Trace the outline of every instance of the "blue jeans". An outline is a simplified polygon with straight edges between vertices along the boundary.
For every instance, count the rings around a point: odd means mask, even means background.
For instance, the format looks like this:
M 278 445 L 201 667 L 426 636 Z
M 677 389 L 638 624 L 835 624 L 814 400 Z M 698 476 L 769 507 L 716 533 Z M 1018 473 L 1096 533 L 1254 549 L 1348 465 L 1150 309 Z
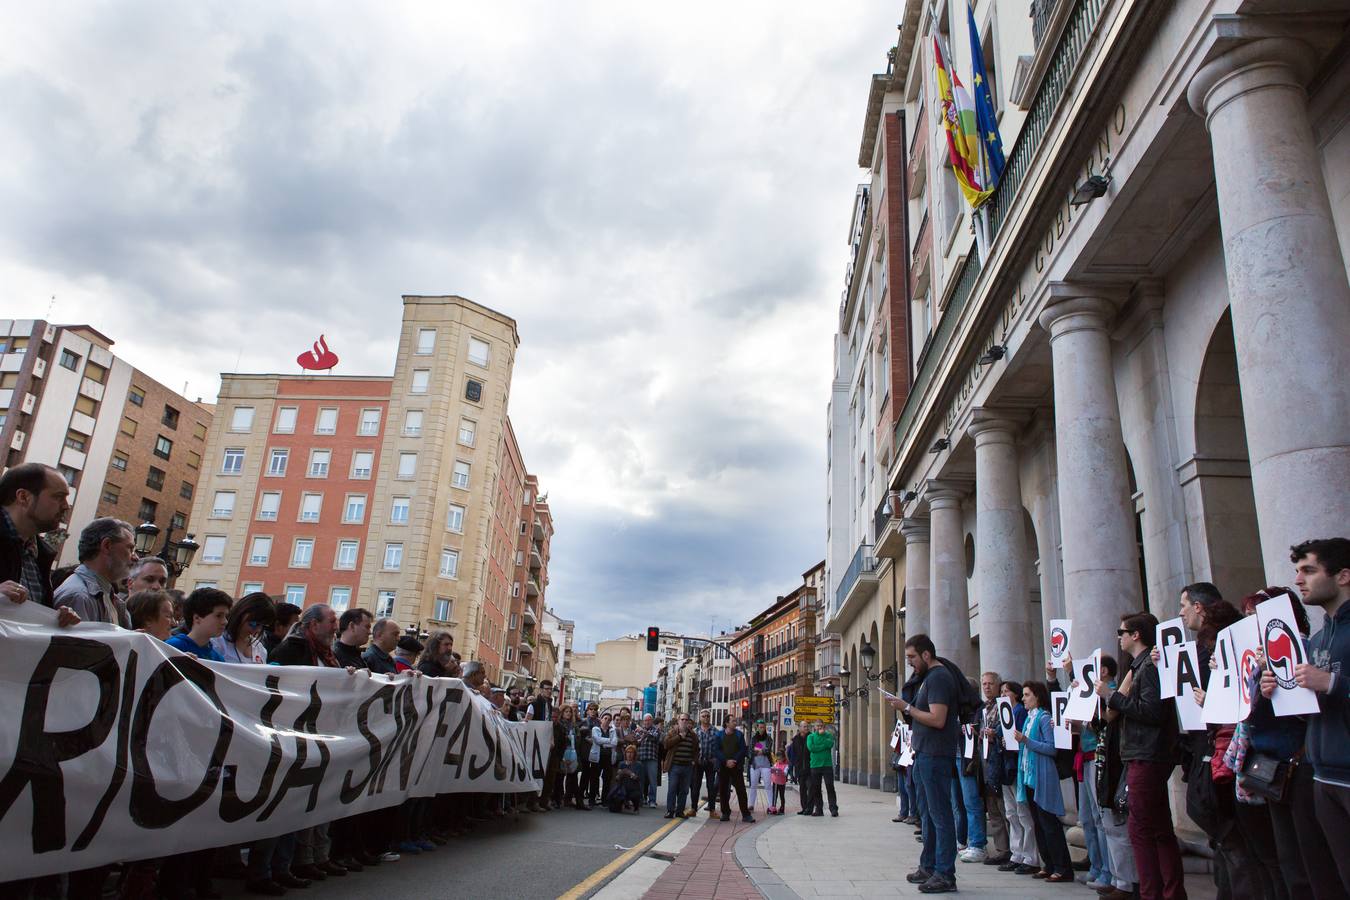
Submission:
M 666 811 L 670 814 L 681 814 L 685 811 L 688 795 L 693 779 L 693 765 L 672 765 L 668 774 Z
M 969 847 L 985 849 L 987 844 L 985 807 L 976 776 L 963 774 L 965 759 L 958 758 L 956 762 L 960 788 L 964 805 L 967 840 L 963 841 Z
M 645 775 L 644 793 L 647 801 L 652 804 L 656 803 L 657 785 L 660 773 L 660 764 L 657 759 L 641 761 Z
M 908 767 L 896 768 L 897 777 L 898 813 L 899 818 L 906 818 L 914 814 L 911 797 L 911 788 Z
M 1100 815 L 1096 795 L 1095 760 L 1083 760 L 1083 780 L 1078 786 L 1078 815 L 1083 831 L 1090 862 L 1089 879 L 1108 884 L 1113 883 L 1106 832 L 1097 824 Z
M 919 787 L 921 795 L 923 847 L 919 867 L 955 879 L 955 825 L 952 810 L 952 794 L 955 775 L 952 758 L 945 756 L 937 756 L 917 751 L 911 773 Z
M 961 785 L 958 775 L 959 767 L 959 759 L 954 763 L 958 768 L 953 768 L 950 792 L 950 800 L 955 830 L 956 841 L 958 845 L 966 846 L 968 837 L 968 824 Z

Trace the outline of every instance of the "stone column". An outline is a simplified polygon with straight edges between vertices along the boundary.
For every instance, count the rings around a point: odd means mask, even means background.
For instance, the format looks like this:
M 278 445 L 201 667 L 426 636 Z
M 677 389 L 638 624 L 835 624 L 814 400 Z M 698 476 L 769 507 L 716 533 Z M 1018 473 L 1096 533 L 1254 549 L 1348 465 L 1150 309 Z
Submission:
M 968 432 L 975 438 L 976 490 L 975 568 L 977 573 L 981 671 L 994 671 L 1008 678 L 1020 678 L 1038 670 L 1026 642 L 1029 626 L 1029 587 L 1027 581 L 1028 560 L 1016 441 L 1021 424 L 1016 418 L 1002 417 L 987 410 L 976 410 Z
M 904 518 L 900 527 L 906 542 L 905 561 L 905 611 L 904 632 L 906 640 L 916 634 L 929 634 L 931 629 L 929 597 L 930 583 L 930 556 L 929 519 Z M 906 663 L 906 677 L 911 673 Z
M 1073 623 L 1071 653 L 1079 658 L 1099 647 L 1109 652 L 1116 646 L 1116 630 L 1122 615 L 1142 609 L 1135 527 L 1107 324 L 1117 308 L 1102 289 L 1057 283 L 1051 285 L 1051 302 L 1040 316 L 1040 324 L 1050 333 L 1053 367 L 1057 474 L 1066 610 Z
M 925 489 L 930 515 L 930 620 L 929 633 L 940 655 L 949 658 L 969 674 L 976 663 L 970 642 L 969 612 L 961 506 L 961 500 L 967 493 L 957 485 L 941 481 L 929 481 Z
M 1344 487 L 1350 481 L 1350 381 L 1338 373 L 1350 342 L 1350 288 L 1333 221 L 1320 158 L 1308 116 L 1305 86 L 1313 72 L 1317 55 L 1309 44 L 1290 38 L 1266 38 L 1238 46 L 1205 65 L 1188 86 L 1188 101 L 1206 120 L 1211 139 L 1243 409 L 1266 579 L 1278 584 L 1290 581 L 1289 545 L 1307 538 L 1344 535 L 1350 507 Z

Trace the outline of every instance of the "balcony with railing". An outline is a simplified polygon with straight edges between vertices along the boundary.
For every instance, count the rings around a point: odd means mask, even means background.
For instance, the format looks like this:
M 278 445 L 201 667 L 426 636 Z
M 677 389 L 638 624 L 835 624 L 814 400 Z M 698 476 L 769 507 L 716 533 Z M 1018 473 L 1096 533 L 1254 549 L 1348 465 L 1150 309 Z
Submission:
M 849 566 L 836 589 L 835 615 L 839 615 L 847 608 L 875 594 L 879 580 L 877 573 L 878 563 L 871 544 L 860 544 Z
M 878 558 L 898 559 L 904 554 L 905 542 L 900 530 L 902 510 L 899 495 L 892 492 L 887 495 L 879 505 L 874 516 L 875 554 Z

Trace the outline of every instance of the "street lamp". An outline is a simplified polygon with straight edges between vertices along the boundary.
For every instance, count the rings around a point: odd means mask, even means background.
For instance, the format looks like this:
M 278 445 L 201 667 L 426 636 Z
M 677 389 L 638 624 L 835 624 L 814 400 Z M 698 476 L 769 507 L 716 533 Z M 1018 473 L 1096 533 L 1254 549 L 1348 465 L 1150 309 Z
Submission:
M 151 522 L 144 522 L 135 528 L 134 533 L 135 550 L 138 556 L 143 557 L 153 555 L 163 561 L 168 571 L 170 584 L 191 564 L 199 546 L 192 533 L 188 533 L 182 541 L 173 541 L 172 536 L 174 529 L 171 523 L 165 534 L 163 545 L 157 553 L 153 553 L 155 542 L 161 530 Z

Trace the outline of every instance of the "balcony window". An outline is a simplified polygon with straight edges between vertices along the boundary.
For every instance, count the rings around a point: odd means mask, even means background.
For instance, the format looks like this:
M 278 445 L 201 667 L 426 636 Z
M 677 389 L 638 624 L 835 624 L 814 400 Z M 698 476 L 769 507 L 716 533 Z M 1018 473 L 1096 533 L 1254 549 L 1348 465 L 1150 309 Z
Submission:
M 328 435 L 335 434 L 337 430 L 338 412 L 337 408 L 321 408 L 316 419 L 315 434 Z
M 468 419 L 461 419 L 459 425 L 458 440 L 460 444 L 471 447 L 474 446 L 476 437 L 476 422 Z
M 157 503 L 147 498 L 142 498 L 138 513 L 139 521 L 153 523 L 157 515 Z
M 463 533 L 466 508 L 464 506 L 456 504 L 450 504 L 448 508 L 446 526 L 447 530 L 456 533 Z
M 452 609 L 452 600 L 447 598 L 437 597 L 434 602 L 433 609 L 433 619 L 440 622 L 447 622 L 451 621 Z
M 384 550 L 384 555 L 382 568 L 391 571 L 397 571 L 401 568 L 401 564 L 403 553 L 403 543 L 386 543 Z
M 410 393 L 415 394 L 426 394 L 429 388 L 430 374 L 430 369 L 416 369 L 412 373 Z
M 338 547 L 335 568 L 342 570 L 353 570 L 356 566 L 359 547 L 359 541 L 339 541 Z
M 365 436 L 373 436 L 379 434 L 382 414 L 381 409 L 362 409 L 358 433 Z
M 447 549 L 443 549 L 441 556 L 440 565 L 438 573 L 441 577 L 454 579 L 457 578 L 457 573 L 459 561 L 459 555 L 458 551 Z
M 357 451 L 353 453 L 352 460 L 351 478 L 358 480 L 370 479 L 372 474 L 373 464 L 373 451 Z
M 226 543 L 226 537 L 222 535 L 207 535 L 203 541 L 201 553 L 201 562 L 211 564 L 217 564 L 222 562 Z
M 394 497 L 391 504 L 390 520 L 391 524 L 402 525 L 408 524 L 410 513 L 410 498 L 404 497 Z
M 270 521 L 275 521 L 278 517 L 281 498 L 281 492 L 266 492 L 261 495 L 257 517 L 259 520 Z
M 317 522 L 320 520 L 322 501 L 322 494 L 314 493 L 307 493 L 302 496 L 299 516 L 299 520 L 303 522 Z
M 314 546 L 314 540 L 310 538 L 295 539 L 293 547 L 293 552 L 290 564 L 293 567 L 309 567 L 312 561 Z
M 456 461 L 453 468 L 452 477 L 452 487 L 468 491 L 470 483 L 470 463 L 463 461 Z
M 436 339 L 436 330 L 433 328 L 424 328 L 418 330 L 415 354 L 420 355 L 429 355 L 434 352 Z
M 234 407 L 232 414 L 230 428 L 230 432 L 247 432 L 251 431 L 255 411 L 253 407 L 244 406 Z
M 366 495 L 347 495 L 344 509 L 343 522 L 350 524 L 358 524 L 363 523 L 366 506 Z
M 309 464 L 307 472 L 307 477 L 318 478 L 326 478 L 328 474 L 331 457 L 331 451 L 327 450 L 312 450 L 310 456 Z
M 403 427 L 403 434 L 406 436 L 415 437 L 421 435 L 423 423 L 423 411 L 419 410 L 408 410 L 405 414 L 405 419 Z
M 150 466 L 147 473 L 146 485 L 155 490 L 162 490 L 165 482 L 166 472 L 156 467 Z
M 488 367 L 490 359 L 490 346 L 487 342 L 470 336 L 469 341 L 468 356 L 469 362 L 482 367 Z
M 244 450 L 241 448 L 230 448 L 223 451 L 221 473 L 225 475 L 238 475 L 242 473 L 242 468 L 244 460 Z
M 399 459 L 397 473 L 397 478 L 409 479 L 415 477 L 417 464 L 417 454 L 414 452 L 404 452 L 399 454 Z
M 173 445 L 172 441 L 162 436 L 157 436 L 154 451 L 154 455 L 166 460 L 170 459 Z
M 161 421 L 163 425 L 172 429 L 176 429 L 178 425 L 180 416 L 179 411 L 173 407 L 166 405 L 163 412 Z
M 253 538 L 252 544 L 250 549 L 249 560 L 249 565 L 267 565 L 270 559 L 270 553 L 272 545 L 272 538 L 260 536 Z
M 228 519 L 232 517 L 235 509 L 236 491 L 217 491 L 214 496 L 212 506 L 211 518 Z
M 278 409 L 276 421 L 274 428 L 274 433 L 285 434 L 295 433 L 298 414 L 298 407 L 282 407 Z
M 329 605 L 339 616 L 348 609 L 351 597 L 351 587 L 334 587 L 330 589 Z

